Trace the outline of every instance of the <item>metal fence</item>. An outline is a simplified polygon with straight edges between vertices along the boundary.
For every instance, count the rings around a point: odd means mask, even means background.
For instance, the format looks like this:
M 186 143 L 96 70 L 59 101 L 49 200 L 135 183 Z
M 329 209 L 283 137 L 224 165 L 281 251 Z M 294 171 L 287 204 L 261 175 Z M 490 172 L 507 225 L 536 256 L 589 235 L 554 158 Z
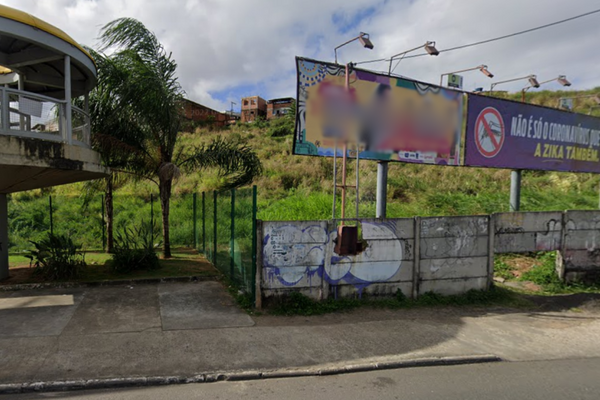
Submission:
M 255 288 L 254 281 L 255 273 L 257 192 L 255 187 L 219 192 L 208 192 L 172 196 L 170 203 L 170 242 L 173 247 L 191 247 L 196 249 L 244 292 L 254 293 Z M 69 235 L 87 251 L 100 251 L 106 248 L 107 238 L 105 200 L 101 194 L 87 200 L 81 196 L 38 196 L 22 194 L 9 196 L 8 208 L 9 220 L 9 251 L 14 255 L 33 248 L 31 241 L 38 241 L 48 233 Z M 113 199 L 113 233 L 126 228 L 139 226 L 145 221 L 161 226 L 161 210 L 158 195 L 136 195 L 114 194 Z
M 257 194 L 256 185 L 251 188 L 238 189 L 222 192 L 203 192 L 194 201 L 194 212 L 193 221 L 199 220 L 198 226 L 194 225 L 195 247 L 216 267 L 243 291 L 250 294 L 254 299 L 256 268 L 256 232 Z

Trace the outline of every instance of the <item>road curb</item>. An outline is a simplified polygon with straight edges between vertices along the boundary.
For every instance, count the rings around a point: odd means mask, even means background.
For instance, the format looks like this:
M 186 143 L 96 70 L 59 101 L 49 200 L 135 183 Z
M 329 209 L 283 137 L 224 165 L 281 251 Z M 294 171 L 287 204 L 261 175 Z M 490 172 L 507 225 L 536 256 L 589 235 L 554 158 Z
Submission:
M 130 285 L 151 284 L 168 283 L 189 282 L 212 281 L 221 281 L 220 275 L 198 275 L 196 276 L 184 276 L 174 277 L 152 278 L 113 280 L 82 282 L 52 282 L 36 283 L 5 285 L 0 285 L 0 292 L 27 290 L 34 289 L 65 288 L 100 287 L 107 286 Z
M 137 387 L 147 387 L 177 384 L 206 383 L 224 381 L 239 381 L 260 380 L 284 378 L 334 375 L 381 370 L 437 366 L 443 366 L 500 362 L 502 358 L 492 355 L 477 355 L 475 356 L 442 357 L 396 360 L 388 358 L 382 361 L 374 361 L 358 363 L 314 366 L 310 367 L 260 371 L 256 370 L 209 373 L 200 374 L 186 377 L 182 376 L 166 376 L 73 380 L 23 383 L 0 384 L 0 395 L 38 392 L 52 392 Z

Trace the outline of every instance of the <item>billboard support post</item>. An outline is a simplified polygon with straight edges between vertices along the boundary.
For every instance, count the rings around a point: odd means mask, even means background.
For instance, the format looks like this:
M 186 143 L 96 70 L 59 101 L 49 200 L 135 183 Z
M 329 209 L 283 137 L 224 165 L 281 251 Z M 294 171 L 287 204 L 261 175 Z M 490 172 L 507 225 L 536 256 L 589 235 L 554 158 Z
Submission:
M 341 225 L 345 224 L 344 223 L 345 215 L 345 210 L 346 190 L 347 186 L 346 183 L 347 173 L 346 169 L 347 165 L 347 155 L 348 143 L 346 138 L 344 138 L 343 148 L 342 167 L 342 179 L 341 192 L 342 196 L 341 203 L 341 218 L 342 220 Z M 345 69 L 345 88 L 348 93 L 349 91 L 349 64 L 346 64 Z
M 387 186 L 388 170 L 389 162 L 385 161 L 379 161 L 377 165 L 377 178 L 376 201 L 376 218 L 386 218 L 387 194 Z
M 520 211 L 520 203 L 521 181 L 521 176 L 522 170 L 512 170 L 511 173 L 510 201 L 510 212 Z

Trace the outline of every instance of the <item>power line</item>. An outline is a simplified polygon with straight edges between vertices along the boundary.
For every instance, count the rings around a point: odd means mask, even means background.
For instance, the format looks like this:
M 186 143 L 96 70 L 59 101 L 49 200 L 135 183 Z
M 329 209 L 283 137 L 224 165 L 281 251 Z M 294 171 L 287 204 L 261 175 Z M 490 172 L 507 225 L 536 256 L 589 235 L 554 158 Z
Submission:
M 574 20 L 594 14 L 599 13 L 600 9 L 598 9 L 561 20 L 536 27 L 513 33 L 493 38 L 472 43 L 441 50 L 439 50 L 439 53 L 447 52 L 455 50 L 467 48 L 500 40 L 524 34 L 539 30 L 557 25 Z M 355 63 L 355 65 L 366 64 L 385 61 L 390 61 L 390 58 L 383 58 L 381 59 L 371 60 Z M 428 53 L 423 53 L 402 57 L 405 58 L 414 58 L 428 55 Z

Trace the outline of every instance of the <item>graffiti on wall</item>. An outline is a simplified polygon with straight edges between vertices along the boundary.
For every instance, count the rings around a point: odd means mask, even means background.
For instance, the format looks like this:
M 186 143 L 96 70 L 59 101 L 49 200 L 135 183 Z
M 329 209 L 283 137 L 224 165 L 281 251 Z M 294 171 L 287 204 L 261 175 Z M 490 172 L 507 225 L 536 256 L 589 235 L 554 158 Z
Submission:
M 274 228 L 265 235 L 263 246 L 263 262 L 269 282 L 276 279 L 284 286 L 295 286 L 305 277 L 311 280 L 315 273 L 322 269 L 324 264 L 325 246 L 329 239 L 326 229 L 319 225 L 310 225 L 303 228 L 291 224 Z
M 358 255 L 340 257 L 332 251 L 337 231 L 327 232 L 326 224 L 318 225 L 307 225 L 300 222 L 296 224 L 276 225 L 270 227 L 265 231 L 263 243 L 263 278 L 266 285 L 272 288 L 279 285 L 288 286 L 303 286 L 312 287 L 315 275 L 333 285 L 350 284 L 361 289 L 373 283 L 388 281 L 398 274 L 402 265 L 402 260 L 409 257 L 410 246 L 398 236 L 392 224 L 366 222 L 362 222 L 363 235 L 369 238 L 366 249 Z

